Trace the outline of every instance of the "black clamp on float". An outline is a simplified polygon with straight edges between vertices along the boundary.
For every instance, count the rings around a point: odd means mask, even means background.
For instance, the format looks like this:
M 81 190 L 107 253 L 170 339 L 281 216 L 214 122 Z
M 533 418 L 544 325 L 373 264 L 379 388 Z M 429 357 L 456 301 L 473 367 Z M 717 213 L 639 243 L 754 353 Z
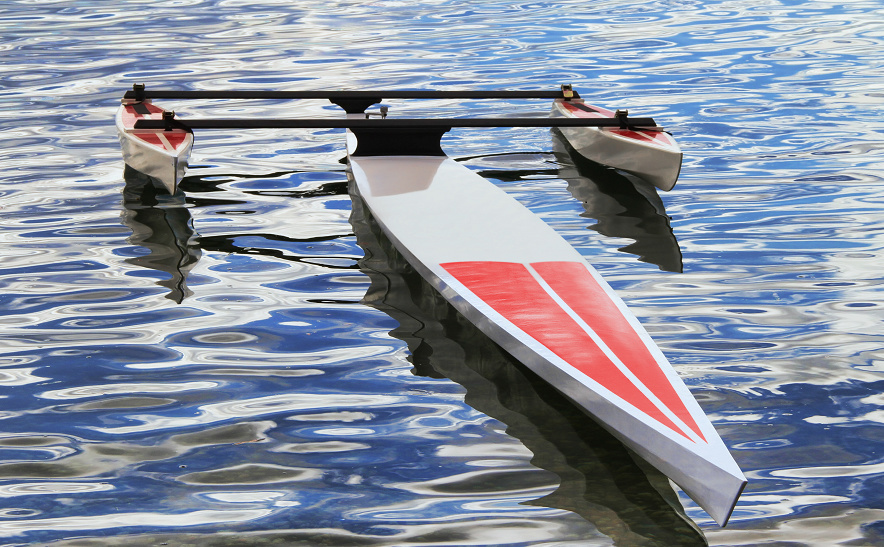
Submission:
M 628 110 L 622 110 L 618 109 L 615 113 L 615 117 L 620 123 L 620 129 L 629 129 L 630 125 L 628 122 Z
M 133 84 L 134 100 L 137 104 L 145 101 L 145 84 Z

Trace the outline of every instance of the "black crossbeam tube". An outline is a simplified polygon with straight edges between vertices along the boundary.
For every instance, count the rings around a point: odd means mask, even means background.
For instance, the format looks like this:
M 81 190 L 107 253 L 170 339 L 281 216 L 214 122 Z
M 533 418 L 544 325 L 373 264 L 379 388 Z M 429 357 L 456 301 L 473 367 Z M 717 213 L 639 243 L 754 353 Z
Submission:
M 268 91 L 246 90 L 211 90 L 207 91 L 143 89 L 138 93 L 132 89 L 125 93 L 124 99 L 131 100 L 156 99 L 280 99 L 284 100 L 299 99 L 362 99 L 373 99 L 378 101 L 386 99 L 558 99 L 565 98 L 562 90 L 546 91 L 509 91 L 505 90 L 487 91 L 454 90 L 450 91 L 420 90 L 373 90 L 351 91 Z M 578 92 L 574 91 L 572 98 L 579 98 Z
M 277 128 L 360 128 L 383 129 L 476 127 L 609 127 L 632 128 L 655 128 L 657 123 L 651 118 L 613 118 L 437 118 L 431 119 L 413 118 L 381 119 L 359 119 L 355 118 L 343 119 L 323 118 L 301 119 L 199 119 L 185 120 L 175 119 L 171 121 L 171 126 L 193 129 L 254 129 Z M 161 120 L 139 120 L 135 122 L 134 129 L 162 130 L 168 127 L 168 122 Z

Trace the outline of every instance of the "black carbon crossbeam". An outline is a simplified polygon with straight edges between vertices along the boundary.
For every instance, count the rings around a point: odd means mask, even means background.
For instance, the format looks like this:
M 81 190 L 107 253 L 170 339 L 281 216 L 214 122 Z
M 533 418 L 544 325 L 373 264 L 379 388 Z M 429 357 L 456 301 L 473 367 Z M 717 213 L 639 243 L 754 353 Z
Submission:
M 171 121 L 172 126 L 193 129 L 244 129 L 289 128 L 407 129 L 412 128 L 495 127 L 615 127 L 627 129 L 653 129 L 657 127 L 653 118 L 632 118 L 625 116 L 617 118 L 432 118 L 363 119 L 359 118 L 317 118 L 281 119 L 263 118 L 241 119 L 207 118 L 183 120 L 177 118 Z M 133 129 L 158 130 L 170 128 L 168 120 L 137 120 Z
M 320 99 L 334 100 L 339 99 L 352 99 L 356 100 L 373 99 L 381 100 L 386 99 L 560 99 L 566 97 L 562 90 L 545 91 L 467 90 L 438 91 L 434 90 L 372 90 L 350 91 L 268 91 L 246 90 L 214 90 L 208 91 L 143 89 L 139 91 L 130 90 L 125 93 L 124 99 L 131 100 L 158 99 Z M 580 98 L 575 90 L 572 96 L 567 98 Z
M 198 119 L 183 121 L 171 117 L 165 120 L 137 120 L 134 126 L 134 130 L 203 129 L 311 128 L 348 128 L 355 134 L 358 144 L 353 156 L 400 156 L 419 155 L 442 156 L 441 137 L 453 127 L 574 127 L 657 128 L 653 118 L 630 118 L 622 116 L 616 118 L 485 118 L 407 119 L 318 118 L 306 119 Z

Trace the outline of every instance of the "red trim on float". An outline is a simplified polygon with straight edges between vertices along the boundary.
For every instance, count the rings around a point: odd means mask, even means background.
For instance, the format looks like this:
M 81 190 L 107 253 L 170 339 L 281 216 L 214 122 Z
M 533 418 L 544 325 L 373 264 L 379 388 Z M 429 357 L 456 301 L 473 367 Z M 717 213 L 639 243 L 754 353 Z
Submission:
M 123 120 L 135 120 L 144 118 L 145 116 L 137 112 L 134 105 L 125 105 Z M 147 108 L 151 115 L 160 114 L 165 110 L 150 103 L 141 103 L 142 106 Z M 131 124 L 124 124 L 128 126 Z
M 159 147 L 165 149 L 165 145 L 162 141 L 157 133 L 135 133 L 134 135 L 138 138 L 148 143 Z
M 164 135 L 176 151 L 183 144 L 188 134 L 186 131 L 178 130 L 174 130 L 165 132 Z
M 121 116 L 124 127 L 131 128 L 136 120 L 141 118 L 144 116 L 137 114 L 131 106 L 125 106 Z
M 669 134 L 662 131 L 648 131 L 644 133 L 663 144 L 672 148 L 675 144 L 675 140 Z
M 604 128 L 603 130 L 611 132 L 627 138 L 639 141 L 649 141 L 653 144 L 669 147 L 674 147 L 675 141 L 668 134 L 662 131 L 640 131 L 625 130 L 614 128 Z M 563 102 L 564 107 L 577 118 L 610 118 L 614 117 L 614 112 L 608 110 L 600 107 L 590 106 L 598 112 L 586 112 L 567 102 Z
M 702 439 L 706 440 L 699 427 L 670 382 L 668 377 L 659 366 L 642 339 L 604 289 L 584 266 L 577 262 L 544 262 L 531 264 L 553 291 L 592 328 L 619 359 L 664 404 Z
M 614 117 L 614 112 L 598 106 L 585 104 L 585 106 L 590 107 L 597 112 L 587 112 L 566 101 L 561 103 L 568 110 L 573 113 L 576 117 L 585 118 L 610 118 Z
M 653 140 L 648 138 L 647 132 L 639 132 L 631 130 L 615 129 L 609 129 L 613 133 L 630 139 L 637 140 Z
M 153 132 L 135 132 L 134 135 L 141 140 L 165 150 L 173 151 L 177 151 L 185 144 L 187 136 L 190 132 L 180 129 L 174 129 L 162 133 L 163 137 L 168 141 L 168 145 L 159 137 L 159 133 Z M 125 105 L 122 115 L 123 127 L 132 128 L 137 120 L 142 119 L 150 119 L 150 116 L 146 116 L 136 112 L 134 106 L 130 105 Z M 149 110 L 151 115 L 161 114 L 164 110 L 149 103 L 141 103 Z
M 671 421 L 605 354 L 590 336 L 546 291 L 522 263 L 474 261 L 439 264 L 477 296 L 512 323 L 572 366 L 642 412 L 691 441 L 689 436 Z M 549 274 L 562 263 L 541 263 L 533 266 L 540 266 Z M 545 264 L 550 264 L 552 268 L 544 268 Z

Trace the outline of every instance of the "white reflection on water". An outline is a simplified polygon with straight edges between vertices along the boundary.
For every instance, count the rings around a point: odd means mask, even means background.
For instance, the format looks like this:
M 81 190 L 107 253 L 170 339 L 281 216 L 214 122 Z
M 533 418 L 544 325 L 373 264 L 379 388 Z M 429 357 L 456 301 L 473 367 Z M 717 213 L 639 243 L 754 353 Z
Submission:
M 260 374 L 263 367 L 284 366 L 290 367 L 299 366 L 311 366 L 309 370 L 316 371 L 315 367 L 324 367 L 319 371 L 331 366 L 348 364 L 354 360 L 372 359 L 386 355 L 396 350 L 386 346 L 366 345 L 358 347 L 337 348 L 307 352 L 290 351 L 276 355 L 262 348 L 232 347 L 222 352 L 202 347 L 177 347 L 182 357 L 181 361 L 129 364 L 128 368 L 143 370 L 159 369 L 197 364 L 209 364 L 241 367 L 245 366 L 254 367 L 254 374 Z M 289 373 L 294 373 L 294 369 L 289 369 Z
M 339 394 L 315 394 L 303 393 L 285 394 L 238 400 L 199 406 L 195 411 L 195 415 L 187 417 L 171 417 L 156 415 L 139 414 L 127 416 L 128 420 L 142 422 L 142 425 L 111 427 L 91 427 L 90 429 L 103 433 L 122 435 L 140 432 L 210 425 L 218 422 L 235 419 L 251 418 L 288 412 L 310 410 L 355 407 L 384 407 L 406 401 L 404 397 L 361 394 L 348 394 L 343 401 Z
M 37 482 L 35 483 L 26 483 L 16 484 L 0 487 L 0 497 L 8 497 L 38 495 L 48 495 L 71 494 L 113 490 L 114 486 L 109 483 L 71 482 Z
M 175 393 L 194 390 L 204 390 L 221 387 L 219 382 L 188 382 L 186 383 L 144 384 L 131 383 L 123 384 L 108 384 L 92 386 L 84 386 L 44 392 L 36 396 L 41 398 L 59 400 L 77 399 L 111 395 L 134 393 Z
M 32 373 L 40 367 L 28 368 L 8 369 L 0 370 L 0 386 L 19 386 L 41 382 L 50 379 L 36 375 Z
M 104 530 L 109 528 L 142 527 L 170 528 L 209 525 L 255 520 L 270 514 L 270 510 L 205 510 L 174 514 L 142 512 L 116 513 L 83 517 L 83 516 L 59 518 L 26 519 L 11 521 L 0 521 L 0 537 L 14 537 L 30 531 L 47 530 L 64 531 Z
M 252 491 L 248 492 L 216 492 L 209 494 L 205 494 L 206 498 L 227 503 L 248 503 L 272 501 L 287 495 L 286 491 Z
M 810 545 L 849 545 L 853 543 L 864 543 L 867 536 L 866 528 L 868 524 L 884 520 L 884 510 L 868 509 L 848 509 L 824 515 L 806 515 L 799 518 L 782 519 L 771 529 L 762 529 L 750 531 L 740 530 L 723 530 L 716 533 L 714 539 L 722 545 L 752 546 L 781 541 Z

